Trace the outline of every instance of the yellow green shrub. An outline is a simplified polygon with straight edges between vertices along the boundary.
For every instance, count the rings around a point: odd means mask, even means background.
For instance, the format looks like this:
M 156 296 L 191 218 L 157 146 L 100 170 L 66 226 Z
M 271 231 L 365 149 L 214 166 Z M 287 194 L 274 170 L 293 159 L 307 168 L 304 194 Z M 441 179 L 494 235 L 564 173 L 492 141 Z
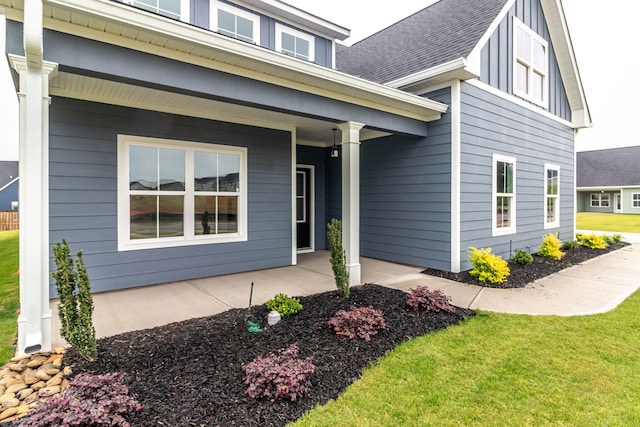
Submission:
M 577 234 L 577 238 L 583 246 L 590 248 L 599 249 L 605 249 L 608 245 L 605 239 L 605 236 L 601 235 L 597 235 L 594 233 L 586 235 Z
M 558 260 L 562 259 L 564 257 L 565 253 L 560 250 L 562 245 L 557 233 L 553 233 L 542 237 L 542 243 L 538 251 L 538 255 L 540 256 Z
M 483 283 L 503 283 L 510 274 L 508 263 L 499 256 L 491 253 L 492 248 L 480 249 L 470 247 L 469 251 L 470 255 L 469 259 L 474 267 L 470 272 L 471 275 L 478 278 Z

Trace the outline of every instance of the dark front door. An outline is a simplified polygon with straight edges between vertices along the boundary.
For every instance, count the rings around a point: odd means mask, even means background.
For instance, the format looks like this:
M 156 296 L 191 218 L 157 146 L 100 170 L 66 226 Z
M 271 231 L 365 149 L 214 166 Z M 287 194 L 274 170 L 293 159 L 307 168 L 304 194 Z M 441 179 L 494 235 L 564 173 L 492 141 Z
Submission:
M 310 168 L 297 168 L 296 179 L 296 211 L 297 233 L 297 249 L 307 249 L 311 248 L 311 184 Z

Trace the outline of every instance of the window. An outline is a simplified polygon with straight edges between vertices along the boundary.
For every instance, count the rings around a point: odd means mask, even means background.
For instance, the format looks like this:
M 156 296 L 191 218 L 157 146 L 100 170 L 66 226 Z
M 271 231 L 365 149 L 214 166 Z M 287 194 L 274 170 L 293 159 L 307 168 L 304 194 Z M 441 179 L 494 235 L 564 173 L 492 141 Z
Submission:
M 545 164 L 545 228 L 559 227 L 559 180 L 560 170 L 558 166 Z
M 247 11 L 232 6 L 218 1 L 212 0 L 210 7 L 210 25 L 212 30 L 217 32 L 246 42 L 260 44 L 260 17 Z
M 591 195 L 591 207 L 609 207 L 610 205 L 610 194 L 606 193 L 594 193 L 592 194 Z
M 632 196 L 632 207 L 635 208 L 640 208 L 640 193 L 633 193 Z
M 142 249 L 246 240 L 247 221 L 246 204 L 246 148 L 186 142 L 120 135 L 118 139 L 118 214 L 119 250 Z
M 493 234 L 498 235 L 515 233 L 516 223 L 516 211 L 515 188 L 516 179 L 515 174 L 516 162 L 515 158 L 498 155 L 493 155 Z
M 171 18 L 185 21 L 189 21 L 189 0 L 129 0 L 128 2 L 134 6 L 155 13 Z
M 513 90 L 515 94 L 535 103 L 544 106 L 547 104 L 548 84 L 547 80 L 548 56 L 548 44 L 545 40 L 520 21 L 514 18 L 514 51 Z
M 311 35 L 280 24 L 276 22 L 276 51 L 301 59 L 312 61 L 314 60 L 314 37 Z

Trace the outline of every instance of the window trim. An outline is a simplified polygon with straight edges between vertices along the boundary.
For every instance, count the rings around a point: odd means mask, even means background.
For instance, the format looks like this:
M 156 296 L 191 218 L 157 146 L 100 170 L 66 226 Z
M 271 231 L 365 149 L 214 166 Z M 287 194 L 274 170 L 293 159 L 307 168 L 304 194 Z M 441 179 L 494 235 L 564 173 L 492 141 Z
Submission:
M 190 23 L 190 0 L 180 0 L 180 17 L 178 18 L 180 21 Z M 135 5 L 136 0 L 125 0 L 125 3 L 129 4 L 133 6 L 142 10 L 147 10 Z M 166 17 L 170 19 L 175 19 L 162 14 L 159 12 L 154 12 L 148 11 L 151 13 L 155 13 L 161 16 Z
M 291 55 L 287 55 L 295 58 L 307 61 L 314 62 L 315 60 L 315 37 L 312 35 L 298 30 L 282 24 L 276 22 L 275 27 L 276 37 L 276 41 L 275 50 L 286 55 L 286 53 L 282 52 L 282 37 L 283 33 L 285 33 L 292 36 L 309 42 L 309 58 L 301 58 L 297 56 Z
M 631 205 L 632 209 L 640 209 L 640 193 L 636 192 L 635 193 L 631 193 Z M 638 196 L 638 201 L 637 199 L 638 205 L 636 206 L 635 204 L 636 200 L 634 200 L 635 196 Z
M 492 235 L 495 236 L 507 235 L 516 233 L 516 199 L 517 189 L 516 185 L 517 181 L 517 167 L 516 158 L 514 157 L 497 154 L 493 154 L 492 159 Z M 497 163 L 499 162 L 511 163 L 513 166 L 513 187 L 512 196 L 511 215 L 510 219 L 511 225 L 508 227 L 497 227 L 497 199 L 499 194 L 497 192 Z M 509 194 L 507 193 L 499 193 L 502 194 Z
M 544 163 L 544 204 L 543 208 L 544 216 L 544 228 L 558 228 L 560 225 L 560 206 L 559 208 L 560 200 L 560 166 L 552 164 Z M 555 170 L 557 173 L 557 192 L 555 195 L 551 194 L 548 194 L 548 170 Z M 549 198 L 553 198 L 556 200 L 555 207 L 555 220 L 550 222 L 547 216 L 547 206 Z
M 223 35 L 220 31 L 218 25 L 218 9 L 252 21 L 253 23 L 253 43 L 260 46 L 260 16 L 245 10 L 217 0 L 210 0 L 210 21 L 209 26 L 211 30 Z M 247 41 L 230 36 L 229 37 L 247 43 Z
M 548 109 L 549 87 L 549 47 L 547 41 L 516 17 L 513 20 L 512 41 L 512 70 L 513 74 L 512 85 L 513 94 L 535 104 Z M 530 52 L 533 56 L 533 42 L 535 41 L 544 46 L 545 52 L 545 60 L 544 71 L 534 67 L 531 58 L 526 59 L 518 57 L 517 50 L 516 33 L 519 28 L 529 35 L 531 42 Z M 542 74 L 543 80 L 542 100 L 533 96 L 531 86 L 526 93 L 518 89 L 516 84 L 517 68 L 519 62 L 527 67 L 527 76 L 529 84 L 533 81 L 532 77 L 534 72 L 538 71 L 538 74 Z
M 150 249 L 246 241 L 248 240 L 247 187 L 247 148 L 243 147 L 165 139 L 118 134 L 117 197 L 118 251 Z M 185 150 L 185 184 L 184 235 L 179 237 L 167 237 L 151 239 L 130 240 L 130 234 L 129 145 Z M 239 156 L 239 168 L 240 190 L 238 196 L 238 232 L 213 235 L 194 235 L 193 203 L 187 204 L 188 199 L 194 200 L 196 193 L 193 188 L 193 164 L 189 165 L 189 161 L 193 162 L 193 155 L 194 151 L 203 151 L 221 153 L 234 154 Z
M 611 200 L 610 193 L 590 193 L 590 207 L 603 208 L 610 208 L 611 206 Z M 604 195 L 605 196 L 606 196 L 608 204 L 606 207 L 602 205 Z M 597 204 L 594 204 L 593 196 L 597 196 Z

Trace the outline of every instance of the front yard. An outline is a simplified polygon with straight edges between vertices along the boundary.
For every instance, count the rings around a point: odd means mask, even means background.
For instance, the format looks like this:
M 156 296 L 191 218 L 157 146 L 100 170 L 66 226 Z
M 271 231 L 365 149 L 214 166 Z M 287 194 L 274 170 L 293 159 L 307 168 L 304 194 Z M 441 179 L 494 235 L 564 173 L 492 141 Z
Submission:
M 17 330 L 17 320 L 19 304 L 19 286 L 18 265 L 18 231 L 1 231 L 0 234 L 0 366 L 4 365 L 8 359 L 12 357 L 14 350 L 13 345 L 15 342 Z

